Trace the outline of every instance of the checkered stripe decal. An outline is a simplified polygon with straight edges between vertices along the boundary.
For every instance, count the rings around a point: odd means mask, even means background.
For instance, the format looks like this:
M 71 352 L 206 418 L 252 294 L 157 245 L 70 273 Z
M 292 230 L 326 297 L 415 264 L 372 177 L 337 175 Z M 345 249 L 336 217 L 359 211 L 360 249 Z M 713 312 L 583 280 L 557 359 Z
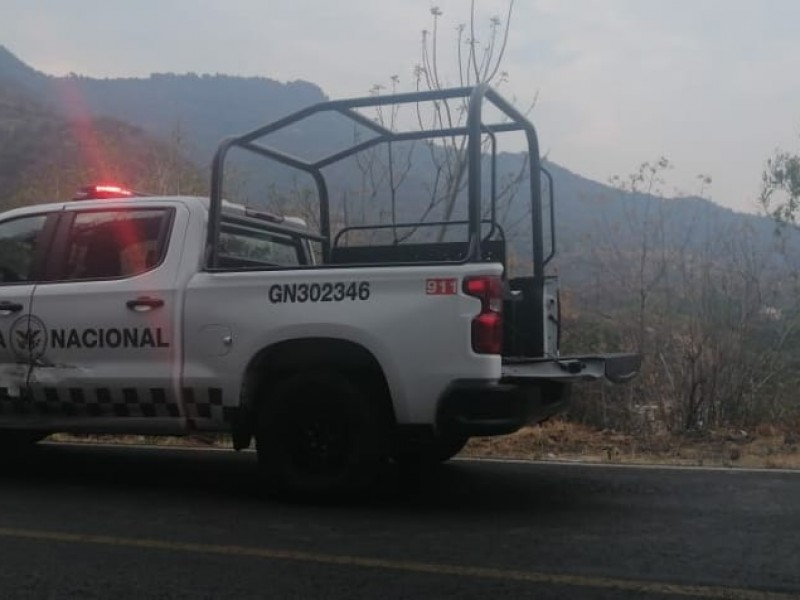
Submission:
M 166 390 L 159 388 L 140 389 L 136 388 L 97 388 L 93 389 L 73 388 L 34 387 L 29 396 L 21 398 L 10 396 L 6 388 L 0 388 L 0 416 L 19 415 L 68 417 L 105 417 L 176 418 L 180 416 L 178 403 L 168 401 Z M 230 412 L 223 407 L 222 392 L 220 388 L 195 389 L 184 388 L 183 395 L 186 416 L 193 419 L 212 419 L 216 421 L 226 420 Z
M 223 407 L 222 390 L 218 388 L 209 388 L 205 390 L 197 390 L 193 388 L 183 388 L 183 395 L 184 405 L 186 412 L 186 417 L 193 419 L 211 419 L 215 421 L 221 421 L 226 420 L 226 412 Z

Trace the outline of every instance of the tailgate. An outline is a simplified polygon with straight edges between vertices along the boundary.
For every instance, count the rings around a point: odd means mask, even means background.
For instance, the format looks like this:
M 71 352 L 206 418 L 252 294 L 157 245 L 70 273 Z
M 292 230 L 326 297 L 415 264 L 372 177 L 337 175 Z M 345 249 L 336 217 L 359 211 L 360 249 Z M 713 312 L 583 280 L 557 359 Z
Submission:
M 503 358 L 502 379 L 506 381 L 537 380 L 541 379 L 568 382 L 588 381 L 606 379 L 614 383 L 624 383 L 635 377 L 641 366 L 641 355 L 633 353 L 621 353 L 617 354 L 598 354 L 582 356 L 572 356 L 553 358 Z

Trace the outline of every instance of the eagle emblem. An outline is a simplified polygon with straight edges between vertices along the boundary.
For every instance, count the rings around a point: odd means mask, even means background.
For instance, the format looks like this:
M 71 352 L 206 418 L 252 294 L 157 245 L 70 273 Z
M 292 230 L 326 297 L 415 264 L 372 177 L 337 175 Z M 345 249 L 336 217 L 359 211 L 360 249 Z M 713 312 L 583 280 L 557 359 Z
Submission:
M 35 361 L 43 356 L 46 350 L 47 340 L 47 330 L 42 320 L 33 315 L 23 315 L 16 320 L 12 325 L 9 334 L 9 339 L 11 347 L 17 359 L 21 362 Z

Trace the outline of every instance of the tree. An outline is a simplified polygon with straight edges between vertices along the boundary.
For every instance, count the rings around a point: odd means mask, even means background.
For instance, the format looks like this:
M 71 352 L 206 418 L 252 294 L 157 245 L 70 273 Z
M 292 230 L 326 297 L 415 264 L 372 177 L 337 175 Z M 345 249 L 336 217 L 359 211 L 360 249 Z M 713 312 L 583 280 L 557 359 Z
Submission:
M 420 142 L 392 143 L 363 152 L 356 157 L 356 166 L 360 174 L 358 189 L 348 192 L 342 206 L 342 220 L 349 225 L 354 219 L 363 225 L 367 212 L 365 207 L 374 207 L 376 199 L 388 202 L 388 208 L 377 216 L 399 226 L 391 230 L 393 244 L 402 243 L 421 231 L 418 226 L 402 226 L 401 193 L 410 189 L 418 200 L 423 192 L 424 201 L 413 203 L 418 210 L 413 220 L 418 222 L 433 221 L 447 222 L 457 220 L 455 209 L 467 186 L 467 136 L 454 135 Z M 475 0 L 470 3 L 468 19 L 455 27 L 454 52 L 443 52 L 444 44 L 442 30 L 443 11 L 436 5 L 430 9 L 431 26 L 422 31 L 419 59 L 414 68 L 414 91 L 435 91 L 454 86 L 467 87 L 489 82 L 497 88 L 508 81 L 508 73 L 502 69 L 513 12 L 514 0 L 508 0 L 503 17 L 493 15 L 486 24 L 479 23 Z M 398 127 L 413 128 L 423 131 L 458 128 L 465 124 L 467 115 L 467 99 L 441 99 L 433 102 L 421 102 L 411 106 L 407 113 L 399 114 L 401 106 L 376 107 L 375 121 L 393 131 Z M 527 162 L 521 159 L 519 167 L 509 172 L 498 174 L 497 199 L 498 214 L 506 215 L 520 185 L 527 174 Z M 375 84 L 370 91 L 372 95 L 381 95 L 385 90 L 400 91 L 400 77 L 392 74 L 389 85 Z M 449 226 L 440 226 L 436 235 L 437 241 L 444 241 Z M 484 141 L 488 153 L 489 138 Z M 355 203 L 362 204 L 359 211 Z M 533 108 L 533 101 L 526 112 Z
M 780 223 L 798 226 L 798 212 L 800 212 L 800 154 L 793 154 L 779 149 L 772 158 L 768 159 L 766 167 L 763 172 L 760 199 L 761 204 L 765 211 Z
M 488 37 L 481 50 L 481 42 L 476 33 L 476 13 L 475 0 L 471 0 L 468 26 L 464 22 L 457 26 L 456 49 L 458 80 L 460 87 L 490 83 L 500 85 L 508 81 L 508 72 L 501 68 L 507 45 L 513 11 L 514 0 L 509 0 L 505 21 L 494 15 L 489 22 Z M 437 173 L 437 184 L 432 191 L 428 213 L 440 203 L 444 203 L 443 221 L 451 220 L 458 195 L 464 189 L 467 170 L 466 137 L 453 137 L 426 144 Z M 422 30 L 421 61 L 415 67 L 416 90 L 440 90 L 450 85 L 442 71 L 439 58 L 440 32 L 439 22 L 444 13 L 435 5 L 431 10 L 432 22 L 431 30 Z M 451 128 L 463 125 L 468 107 L 463 99 L 455 104 L 446 99 L 435 103 L 427 123 L 419 109 L 416 114 L 420 128 Z M 504 186 L 504 192 L 509 196 L 523 176 L 521 171 L 514 184 Z M 442 227 L 437 240 L 441 242 L 446 233 L 446 227 Z
M 793 388 L 793 349 L 797 344 L 798 308 L 791 298 L 789 271 L 778 259 L 777 249 L 751 226 L 714 220 L 706 202 L 696 204 L 692 215 L 680 201 L 665 198 L 660 190 L 669 161 L 664 159 L 644 164 L 629 177 L 611 179 L 627 209 L 611 222 L 598 221 L 596 236 L 592 238 L 593 260 L 582 260 L 590 270 L 586 283 L 573 285 L 563 312 L 572 323 L 566 326 L 566 345 L 581 349 L 588 345 L 600 350 L 636 347 L 645 361 L 638 379 L 621 388 L 600 387 L 580 390 L 575 416 L 595 425 L 636 431 L 660 429 L 676 432 L 706 430 L 722 426 L 746 426 L 780 419 L 798 405 L 788 392 Z M 711 179 L 700 175 L 701 197 Z

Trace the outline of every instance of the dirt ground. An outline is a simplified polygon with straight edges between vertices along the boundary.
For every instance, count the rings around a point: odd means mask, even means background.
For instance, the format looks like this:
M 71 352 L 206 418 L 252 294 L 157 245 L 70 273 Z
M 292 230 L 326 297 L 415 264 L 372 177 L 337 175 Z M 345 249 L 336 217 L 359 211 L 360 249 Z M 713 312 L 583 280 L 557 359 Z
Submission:
M 498 438 L 476 438 L 471 440 L 461 455 L 475 457 L 495 457 L 543 460 L 568 460 L 592 462 L 757 468 L 775 468 L 800 469 L 800 431 L 769 426 L 762 426 L 753 431 L 739 430 L 714 431 L 702 434 L 633 436 L 608 430 L 599 430 L 559 420 L 552 420 L 541 425 L 525 428 L 514 434 Z
M 527 427 L 512 435 L 497 437 L 471 439 L 460 456 L 482 458 L 506 458 L 536 460 L 560 460 L 630 464 L 644 464 L 800 469 L 800 428 L 761 426 L 752 431 L 735 429 L 691 435 L 663 435 L 635 436 L 608 430 L 599 430 L 556 419 L 537 426 Z M 159 437 L 143 436 L 75 436 L 57 433 L 49 439 L 56 441 L 99 443 L 146 444 L 212 447 L 230 447 L 230 441 L 220 436 Z

